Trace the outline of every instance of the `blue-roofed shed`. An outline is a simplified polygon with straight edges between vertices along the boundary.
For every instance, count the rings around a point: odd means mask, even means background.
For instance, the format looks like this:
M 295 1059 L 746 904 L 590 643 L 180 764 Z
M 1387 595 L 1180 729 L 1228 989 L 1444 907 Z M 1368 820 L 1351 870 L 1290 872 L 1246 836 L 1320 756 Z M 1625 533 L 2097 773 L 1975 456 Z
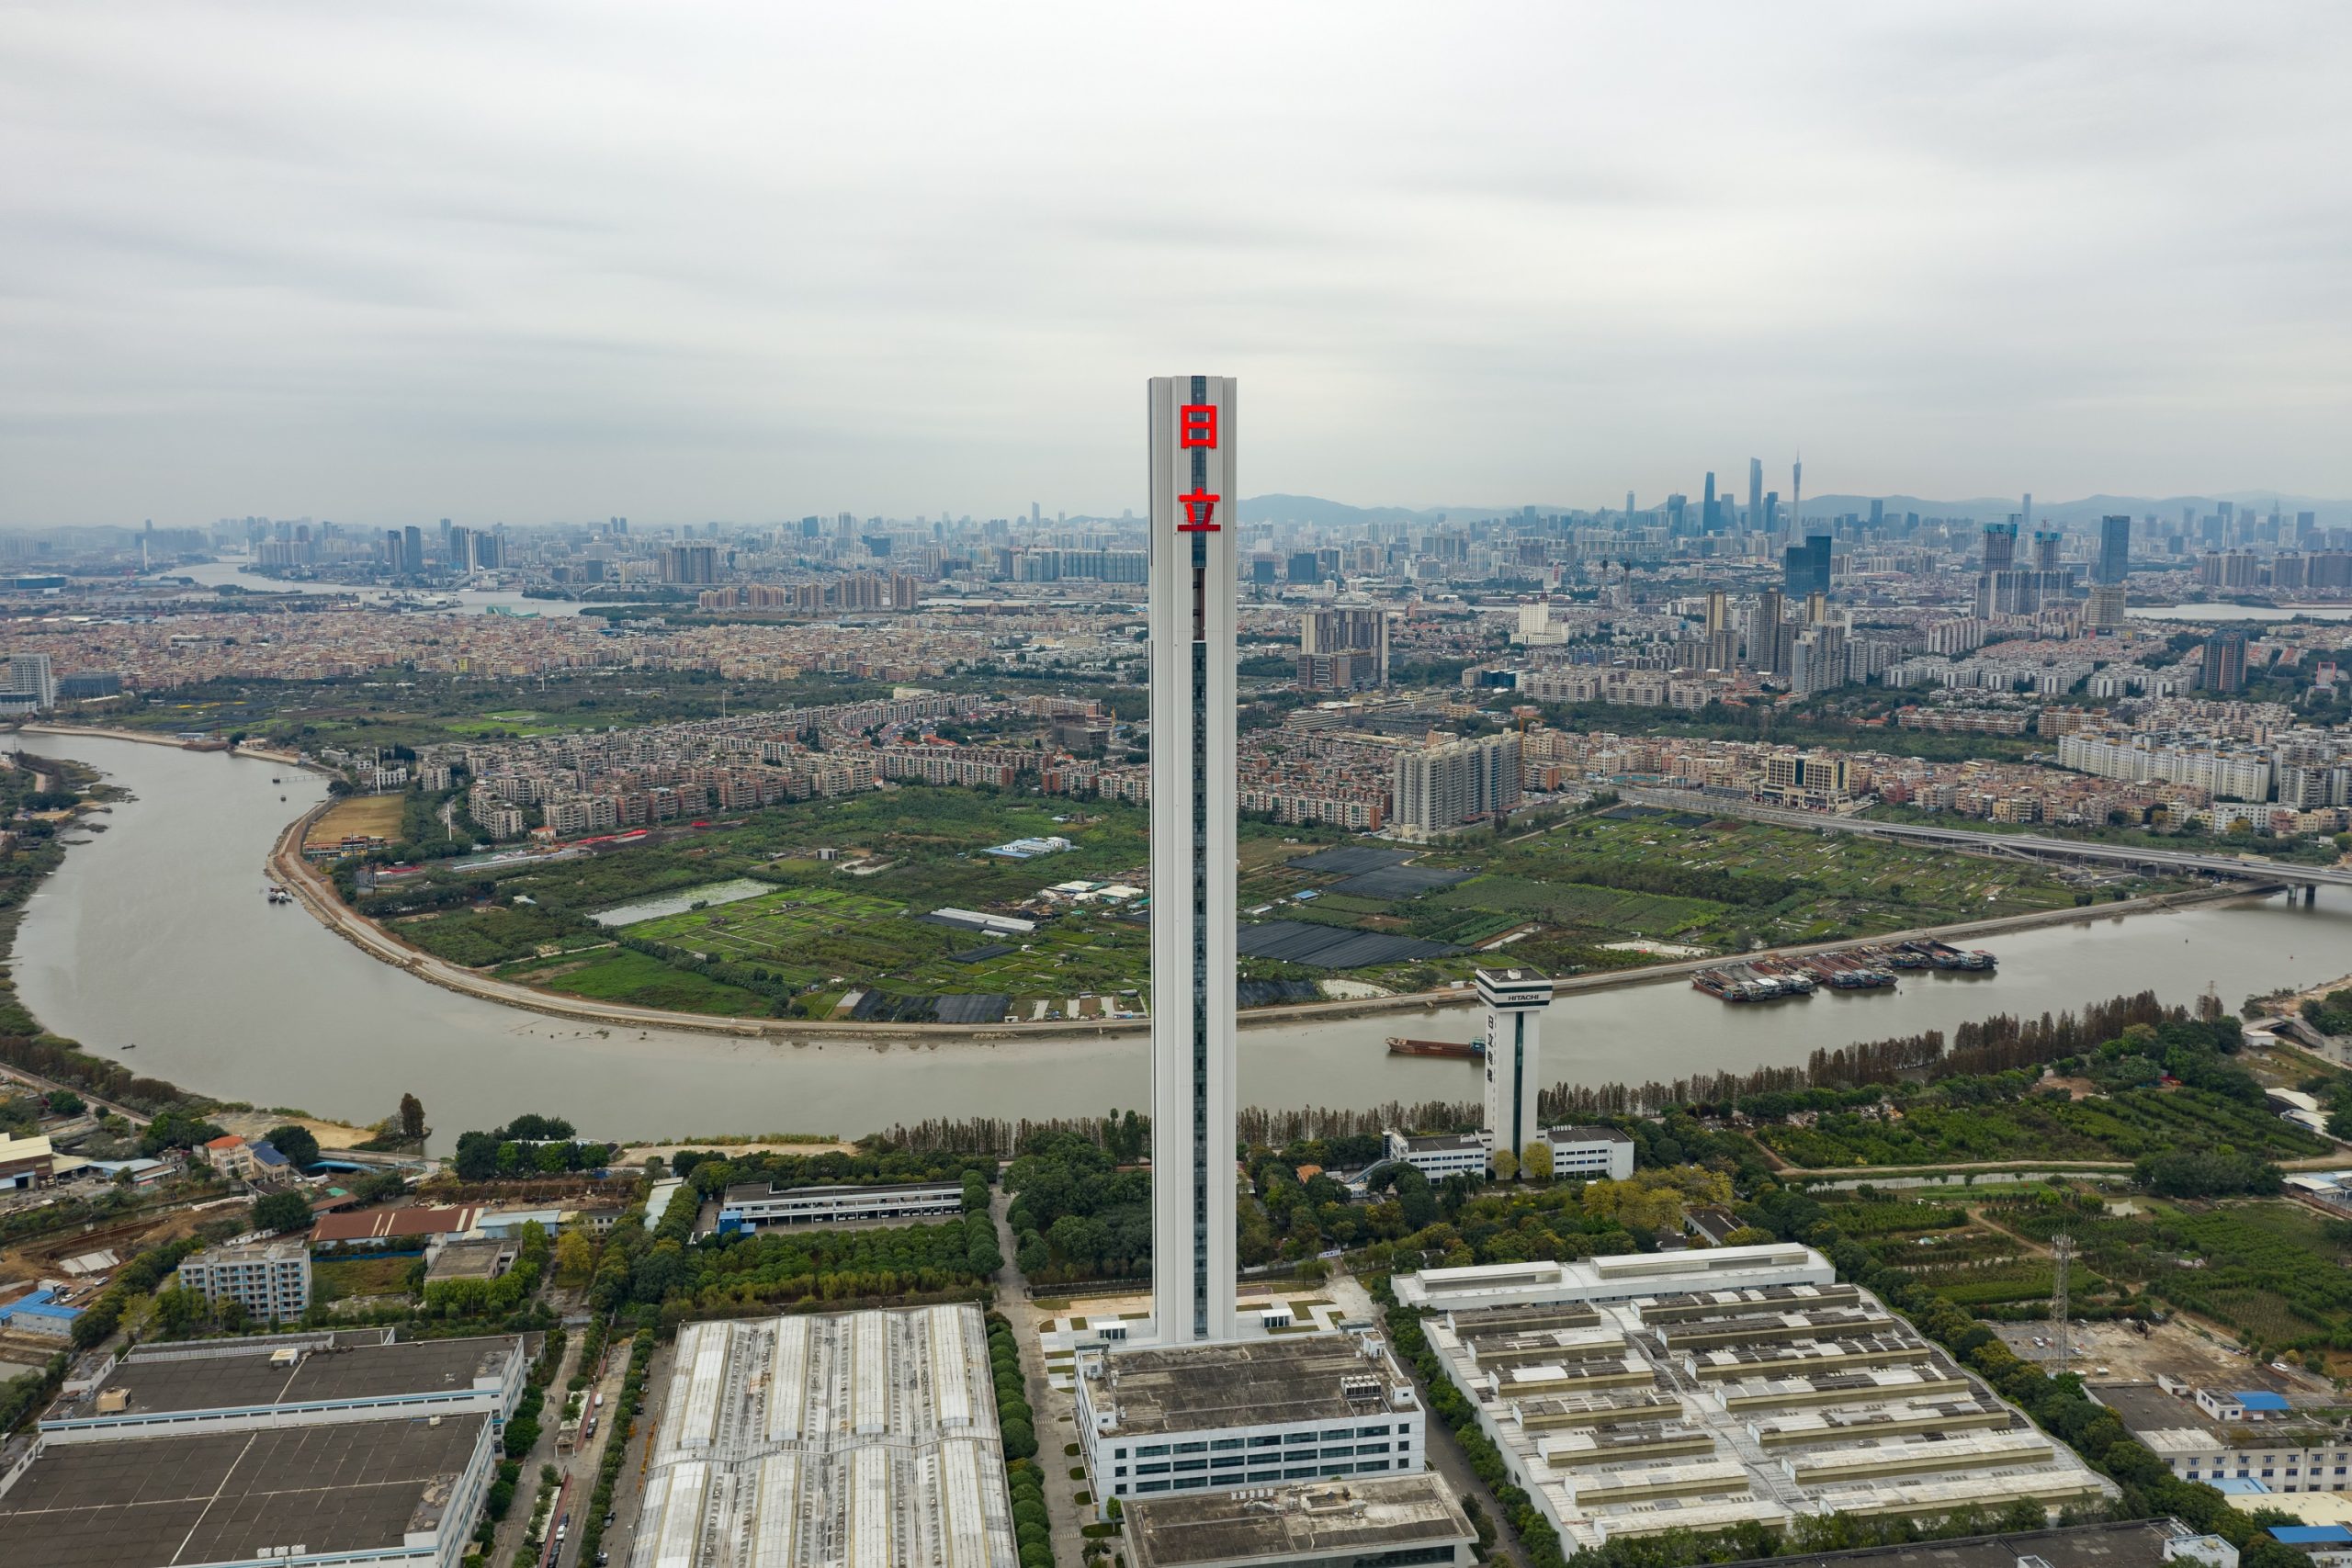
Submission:
M 2268 1532 L 2277 1540 L 2289 1545 L 2352 1545 L 2352 1529 L 2338 1524 L 2335 1525 L 2271 1526 Z
M 2288 1400 L 2281 1394 L 2262 1391 L 2233 1391 L 2232 1397 L 2249 1412 L 2283 1412 L 2290 1408 Z

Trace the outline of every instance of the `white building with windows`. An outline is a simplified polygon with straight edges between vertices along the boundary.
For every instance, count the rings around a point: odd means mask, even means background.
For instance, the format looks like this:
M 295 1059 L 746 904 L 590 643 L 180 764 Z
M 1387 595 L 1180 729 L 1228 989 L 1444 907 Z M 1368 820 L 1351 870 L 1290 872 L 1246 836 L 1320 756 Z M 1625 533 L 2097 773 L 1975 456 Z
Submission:
M 963 1211 L 963 1188 L 959 1181 L 865 1185 L 816 1185 L 779 1189 L 767 1181 L 734 1185 L 726 1189 L 716 1228 L 720 1235 L 771 1226 L 834 1222 L 864 1222 L 959 1215 Z
M 1634 1168 L 1634 1144 L 1629 1135 L 1614 1129 L 1598 1126 L 1567 1125 L 1546 1128 L 1543 1135 L 1552 1150 L 1554 1179 L 1601 1179 L 1623 1180 L 1631 1177 Z
M 1347 1477 L 1416 1474 L 1425 1466 L 1426 1417 L 1412 1385 L 1377 1334 L 1301 1334 L 1214 1346 L 1108 1350 L 1082 1354 L 1077 1368 L 1078 1420 L 1095 1496 L 1125 1499 Z
M 1474 1133 L 1411 1136 L 1390 1129 L 1384 1134 L 1386 1158 L 1402 1162 L 1420 1171 L 1433 1182 L 1459 1173 L 1484 1179 L 1487 1173 L 1488 1156 L 1485 1135 Z
M 308 1244 L 300 1239 L 280 1239 L 205 1249 L 182 1260 L 178 1271 L 181 1286 L 203 1295 L 212 1303 L 235 1301 L 255 1320 L 289 1321 L 300 1318 L 309 1305 L 311 1279 Z

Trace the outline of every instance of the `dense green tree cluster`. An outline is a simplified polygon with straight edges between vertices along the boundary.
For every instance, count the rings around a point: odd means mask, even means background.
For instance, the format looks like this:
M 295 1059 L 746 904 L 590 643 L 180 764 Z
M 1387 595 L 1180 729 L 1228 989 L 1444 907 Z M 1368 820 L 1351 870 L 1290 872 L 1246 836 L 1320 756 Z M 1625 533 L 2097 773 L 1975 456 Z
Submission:
M 1037 1452 L 1034 1413 L 1026 1399 L 1025 1386 L 1013 1332 L 1008 1320 L 992 1312 L 987 1317 L 989 1350 L 1001 1438 L 1008 1460 L 1027 1460 Z
M 140 1149 L 142 1156 L 152 1158 L 171 1149 L 190 1149 L 224 1135 L 224 1128 L 198 1115 L 165 1111 L 156 1114 L 141 1134 Z
M 287 1190 L 269 1193 L 258 1201 L 254 1207 L 252 1219 L 254 1229 L 290 1234 L 309 1229 L 313 1218 L 308 1197 L 300 1190 Z
M 2253 1156 L 2223 1148 L 2209 1150 L 2178 1149 L 2142 1156 L 2134 1165 L 2134 1181 L 2154 1196 L 2173 1198 L 2211 1197 L 2239 1194 L 2271 1195 L 2280 1191 L 2284 1179 L 2280 1168 Z
M 623 1312 L 646 1324 L 772 1310 L 777 1304 L 865 1302 L 896 1297 L 965 1294 L 990 1270 L 977 1267 L 995 1258 L 993 1236 L 985 1250 L 976 1246 L 986 1213 L 929 1224 L 849 1230 L 789 1229 L 693 1237 L 701 1200 L 690 1186 L 680 1190 L 650 1233 L 634 1217 L 622 1220 L 606 1237 L 589 1292 L 600 1310 Z
M 1030 1134 L 1004 1174 L 1004 1187 L 1012 1199 L 1007 1214 L 1015 1236 L 1019 1267 L 1033 1281 L 1136 1277 L 1149 1269 L 1151 1224 L 1149 1172 L 1120 1168 L 1114 1155 L 1081 1134 L 1067 1131 L 1042 1131 Z
M 535 1446 L 542 1429 L 538 1418 L 544 1407 L 545 1391 L 560 1364 L 566 1337 L 564 1330 L 560 1327 L 548 1329 L 539 1356 L 535 1359 L 526 1378 L 526 1386 L 501 1436 L 506 1458 L 519 1461 Z
M 830 1184 L 925 1183 L 981 1178 L 984 1185 L 995 1174 L 995 1161 L 985 1156 L 942 1152 L 911 1153 L 876 1145 L 853 1152 L 831 1150 L 810 1154 L 774 1151 L 680 1150 L 670 1156 L 670 1174 L 688 1179 L 705 1198 L 717 1197 L 729 1185 L 762 1181 L 779 1190 Z
M 43 1409 L 54 1399 L 71 1365 L 72 1357 L 60 1351 L 36 1371 L 22 1373 L 0 1384 L 0 1439 L 4 1439 Z
M 266 1134 L 266 1140 L 281 1154 L 299 1170 L 306 1169 L 321 1157 L 321 1148 L 315 1136 L 305 1125 L 290 1122 L 277 1126 Z
M 150 1294 L 175 1270 L 183 1258 L 207 1246 L 208 1237 L 201 1235 L 166 1243 L 138 1254 L 118 1272 L 107 1287 L 73 1323 L 72 1342 L 76 1350 L 87 1349 L 104 1341 L 119 1326 L 122 1316 L 133 1301 Z
M 2323 998 L 2309 998 L 2301 1003 L 2300 1013 L 2303 1020 L 2323 1032 L 2333 1035 L 2352 1034 L 2352 987 L 2332 991 Z
M 2046 1092 L 2039 1066 L 1909 1083 L 1770 1092 L 1742 1100 L 1741 1109 L 1762 1123 L 1756 1136 L 1799 1167 L 1908 1165 L 2024 1157 L 2143 1160 L 2182 1196 L 2206 1182 L 2209 1193 L 2276 1190 L 2260 1174 L 2264 1156 L 2324 1153 L 2324 1142 L 2268 1112 L 2262 1086 L 2235 1058 L 2243 1039 L 2236 1018 L 2203 1020 L 2175 1014 L 2156 1022 L 2134 1022 L 2094 1049 L 2048 1061 L 2052 1074 L 2089 1078 L 2106 1092 L 2082 1101 Z M 1772 1119 L 1800 1108 L 1821 1112 L 1811 1126 L 1777 1125 Z M 2238 1150 L 2239 1164 L 2175 1157 Z M 1880 1112 L 1883 1105 L 1901 1111 L 1899 1120 Z
M 614 1151 L 610 1145 L 577 1141 L 572 1124 L 560 1118 L 529 1113 L 490 1132 L 470 1131 L 461 1134 L 455 1149 L 454 1167 L 460 1180 L 475 1181 L 537 1177 L 602 1168 L 609 1163 Z

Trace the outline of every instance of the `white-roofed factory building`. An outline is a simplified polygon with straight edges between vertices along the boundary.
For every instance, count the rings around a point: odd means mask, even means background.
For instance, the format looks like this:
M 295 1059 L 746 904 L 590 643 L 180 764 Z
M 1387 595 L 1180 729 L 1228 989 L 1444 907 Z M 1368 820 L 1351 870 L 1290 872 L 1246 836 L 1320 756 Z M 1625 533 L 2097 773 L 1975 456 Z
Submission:
M 780 1568 L 838 1563 L 846 1568 L 1016 1568 L 1017 1556 L 982 1315 L 971 1305 L 688 1324 L 680 1332 L 673 1377 L 653 1446 L 630 1568 Z
M 1786 1244 L 1423 1271 L 1394 1281 L 1399 1301 L 1432 1311 L 1421 1326 L 1450 1380 L 1469 1397 L 1510 1473 L 1575 1551 L 1617 1538 L 1681 1529 L 1705 1534 L 1747 1523 L 1780 1529 L 1806 1515 L 1928 1517 L 2030 1500 L 2050 1512 L 2100 1505 L 2115 1488 L 1860 1288 L 1838 1282 L 1828 1261 L 1808 1247 Z

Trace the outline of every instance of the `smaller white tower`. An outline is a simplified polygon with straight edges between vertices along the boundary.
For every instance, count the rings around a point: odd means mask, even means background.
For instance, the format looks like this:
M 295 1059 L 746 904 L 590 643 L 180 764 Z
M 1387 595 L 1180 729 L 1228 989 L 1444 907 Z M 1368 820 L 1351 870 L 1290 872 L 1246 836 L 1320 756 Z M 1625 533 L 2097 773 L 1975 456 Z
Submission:
M 1490 1160 L 1498 1149 L 1509 1148 L 1516 1157 L 1542 1134 L 1538 1106 L 1540 1084 L 1539 1014 L 1553 999 L 1553 980 L 1528 969 L 1476 970 L 1476 986 L 1486 1010 L 1485 1101 L 1482 1132 Z

